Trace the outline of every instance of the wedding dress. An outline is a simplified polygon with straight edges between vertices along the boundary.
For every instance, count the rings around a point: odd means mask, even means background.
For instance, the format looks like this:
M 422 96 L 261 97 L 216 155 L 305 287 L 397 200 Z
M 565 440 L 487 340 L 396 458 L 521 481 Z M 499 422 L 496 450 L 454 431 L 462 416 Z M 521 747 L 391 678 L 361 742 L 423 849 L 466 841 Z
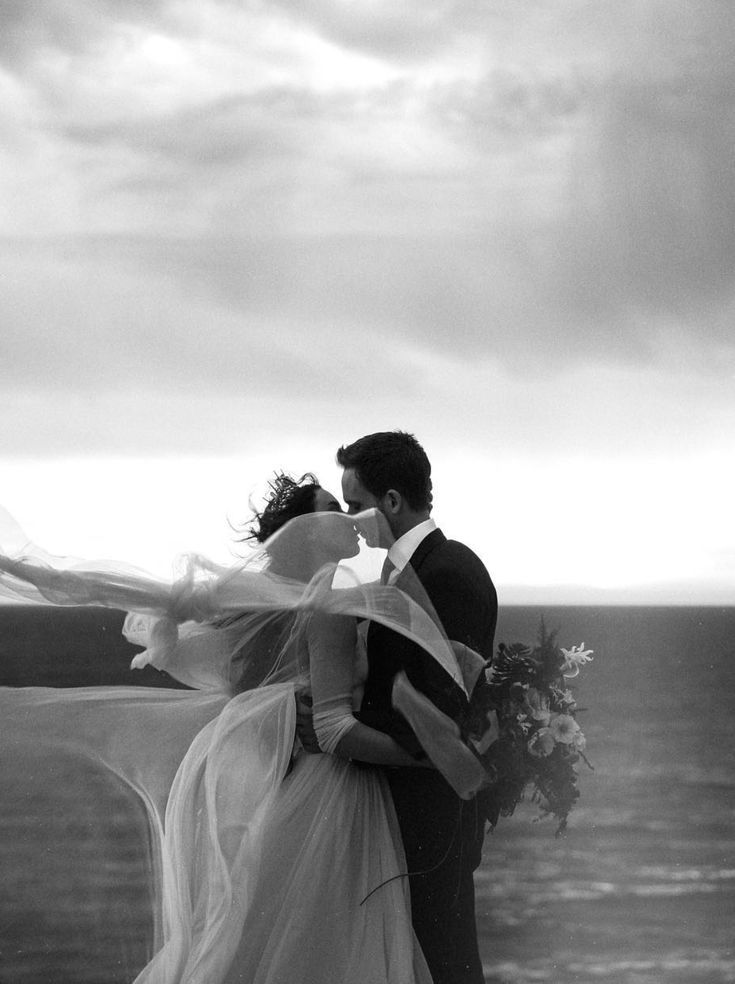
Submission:
M 146 648 L 133 665 L 153 664 L 194 689 L 187 691 L 105 688 L 62 691 L 34 688 L 0 688 L 1 749 L 18 751 L 40 741 L 81 751 L 129 784 L 146 807 L 153 846 L 155 953 L 136 979 L 139 984 L 430 984 L 430 977 L 411 927 L 409 886 L 399 832 L 386 784 L 379 770 L 354 764 L 329 754 L 311 755 L 299 749 L 295 732 L 297 691 L 310 691 L 316 667 L 322 682 L 314 692 L 315 712 L 330 721 L 332 746 L 350 721 L 351 703 L 366 669 L 360 646 L 339 649 L 323 632 L 325 616 L 343 629 L 360 619 L 380 621 L 420 643 L 464 687 L 463 667 L 429 611 L 406 593 L 373 582 L 366 549 L 346 562 L 338 544 L 355 532 L 352 518 L 316 513 L 293 521 L 245 562 L 227 570 L 191 557 L 185 574 L 171 585 L 130 569 L 83 565 L 51 559 L 16 535 L 15 556 L 0 558 L 0 593 L 17 602 L 107 606 L 127 610 L 126 635 Z M 268 568 L 269 559 L 293 558 L 293 570 L 275 576 Z M 331 537 L 336 556 L 313 571 Z M 364 516 L 363 530 L 378 518 Z

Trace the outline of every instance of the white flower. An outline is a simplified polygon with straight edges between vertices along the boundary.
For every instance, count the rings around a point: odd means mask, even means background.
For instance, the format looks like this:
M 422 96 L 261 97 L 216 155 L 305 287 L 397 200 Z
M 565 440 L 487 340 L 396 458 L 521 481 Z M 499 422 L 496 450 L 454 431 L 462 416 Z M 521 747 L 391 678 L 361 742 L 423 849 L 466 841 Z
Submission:
M 569 650 L 561 647 L 561 651 L 566 661 L 562 666 L 562 672 L 565 677 L 569 678 L 578 676 L 581 666 L 592 660 L 592 656 L 593 650 L 584 650 L 584 642 L 577 647 L 573 647 Z
M 146 618 L 134 623 L 135 635 L 137 644 L 146 645 L 145 651 L 136 655 L 130 664 L 132 669 L 142 669 L 150 664 L 161 670 L 166 666 L 167 659 L 173 654 L 179 639 L 179 632 L 177 623 L 169 616 Z
M 573 748 L 577 751 L 583 752 L 586 747 L 586 739 L 584 735 L 580 729 L 574 733 L 571 744 Z
M 137 654 L 132 660 L 130 664 L 130 669 L 142 669 L 152 663 L 152 658 L 149 650 L 146 650 L 141 653 Z
M 572 692 L 568 688 L 561 694 L 560 701 L 561 705 L 564 707 L 565 711 L 573 711 L 576 707 L 576 700 Z
M 552 719 L 549 726 L 549 729 L 555 741 L 564 744 L 571 744 L 574 740 L 574 735 L 581 729 L 576 721 L 571 715 L 563 714 L 559 714 Z
M 528 749 L 531 754 L 537 757 L 546 757 L 552 752 L 555 744 L 554 737 L 549 728 L 542 728 L 531 738 L 528 744 Z

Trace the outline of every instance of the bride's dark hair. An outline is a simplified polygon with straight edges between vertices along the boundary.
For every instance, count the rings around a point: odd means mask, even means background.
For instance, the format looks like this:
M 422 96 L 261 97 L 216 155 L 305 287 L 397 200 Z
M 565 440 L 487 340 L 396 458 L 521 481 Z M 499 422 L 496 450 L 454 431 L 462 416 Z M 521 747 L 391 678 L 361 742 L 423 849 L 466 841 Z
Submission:
M 231 614 L 217 622 L 220 628 L 235 629 L 241 625 L 257 626 L 257 632 L 253 631 L 246 646 L 237 646 L 231 657 L 230 680 L 233 694 L 259 687 L 278 664 L 278 654 L 284 652 L 289 641 L 294 621 L 294 612 L 285 610 L 278 613 L 265 611 L 259 615 L 252 612 Z M 321 487 L 314 473 L 306 473 L 297 479 L 283 472 L 275 472 L 267 487 L 266 503 L 261 512 L 249 500 L 253 515 L 250 525 L 246 526 L 241 541 L 253 540 L 263 544 L 290 520 L 302 515 L 314 512 L 315 493 Z M 285 576 L 292 576 L 306 582 L 311 572 L 303 573 L 301 567 L 304 559 L 287 544 L 283 552 L 273 544 L 268 547 L 270 569 Z
M 270 493 L 264 509 L 260 512 L 254 509 L 254 520 L 248 529 L 247 538 L 263 543 L 291 519 L 314 511 L 315 493 L 321 487 L 314 473 L 306 473 L 297 479 L 283 472 L 277 472 L 268 484 Z

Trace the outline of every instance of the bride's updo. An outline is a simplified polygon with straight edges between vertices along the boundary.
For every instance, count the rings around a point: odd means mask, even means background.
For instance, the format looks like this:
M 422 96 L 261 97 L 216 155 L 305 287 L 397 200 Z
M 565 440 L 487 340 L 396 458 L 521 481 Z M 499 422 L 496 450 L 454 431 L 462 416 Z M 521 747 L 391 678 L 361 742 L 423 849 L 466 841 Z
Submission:
M 289 665 L 287 654 L 291 652 L 292 632 L 296 613 L 288 610 L 233 615 L 221 624 L 235 633 L 243 624 L 250 629 L 247 645 L 238 645 L 233 652 L 231 661 L 230 680 L 233 693 L 239 693 L 273 681 L 277 678 L 277 671 L 286 672 Z M 260 512 L 250 503 L 254 518 L 245 529 L 243 539 L 264 545 L 291 519 L 314 512 L 316 492 L 321 488 L 315 475 L 307 473 L 296 479 L 283 472 L 276 472 L 269 482 L 265 506 Z M 304 559 L 292 550 L 287 542 L 280 548 L 277 538 L 265 548 L 268 555 L 267 569 L 274 573 L 306 582 L 311 572 L 302 570 Z
M 264 509 L 260 512 L 254 509 L 254 520 L 248 531 L 247 539 L 254 539 L 261 544 L 267 540 L 291 519 L 314 511 L 316 493 L 321 487 L 314 473 L 305 473 L 298 480 L 283 472 L 278 472 L 268 484 L 270 493 Z
M 266 569 L 272 574 L 307 583 L 326 565 L 334 565 L 359 553 L 359 541 L 355 524 L 341 509 L 337 499 L 321 487 L 314 473 L 307 473 L 296 479 L 286 473 L 278 472 L 268 484 L 270 495 L 262 512 L 254 511 L 254 520 L 248 531 L 248 538 L 262 545 L 261 555 L 266 557 Z

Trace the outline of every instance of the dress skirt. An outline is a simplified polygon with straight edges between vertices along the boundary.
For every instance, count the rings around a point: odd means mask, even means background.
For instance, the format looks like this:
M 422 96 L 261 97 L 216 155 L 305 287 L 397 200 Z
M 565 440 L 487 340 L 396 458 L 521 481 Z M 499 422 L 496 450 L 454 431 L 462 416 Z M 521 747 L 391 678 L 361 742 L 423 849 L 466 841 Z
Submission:
M 173 782 L 166 813 L 162 851 L 163 946 L 137 979 L 137 984 L 413 984 L 430 984 L 430 977 L 411 926 L 409 885 L 399 831 L 387 785 L 381 772 L 327 755 L 293 754 L 295 731 L 295 697 L 293 684 L 276 684 L 238 695 L 196 736 Z

